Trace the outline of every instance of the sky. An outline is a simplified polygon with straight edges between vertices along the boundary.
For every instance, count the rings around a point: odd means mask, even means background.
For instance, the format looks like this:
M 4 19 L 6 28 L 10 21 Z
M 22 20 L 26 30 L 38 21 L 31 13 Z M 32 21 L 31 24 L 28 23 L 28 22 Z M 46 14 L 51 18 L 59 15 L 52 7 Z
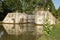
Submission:
M 56 9 L 58 9 L 60 5 L 60 0 L 52 0 Z

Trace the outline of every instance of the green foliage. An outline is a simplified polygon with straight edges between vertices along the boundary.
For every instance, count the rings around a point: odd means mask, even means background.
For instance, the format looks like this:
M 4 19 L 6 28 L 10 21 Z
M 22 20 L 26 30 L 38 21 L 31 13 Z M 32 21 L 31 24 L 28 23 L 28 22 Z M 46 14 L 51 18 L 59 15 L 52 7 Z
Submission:
M 56 17 L 60 20 L 60 7 L 59 7 L 56 13 Z
M 49 11 L 50 11 L 54 14 L 52 15 L 55 15 L 55 8 L 53 2 L 52 4 L 52 0 L 4 0 L 3 3 L 3 5 L 0 4 L 2 7 L 0 7 L 1 12 L 8 12 L 6 13 L 10 12 L 14 12 L 17 11 L 21 12 L 25 12 L 30 14 L 31 13 L 36 9 L 34 8 L 42 8 L 42 6 L 45 10 L 49 10 L 47 9 L 50 8 Z
M 5 6 L 7 10 L 16 11 L 16 10 L 20 10 L 21 8 L 21 4 L 19 0 L 5 0 L 4 3 Z
M 55 25 L 50 35 L 53 39 L 54 40 L 60 40 L 60 24 L 59 23 Z
M 3 5 L 1 1 L 0 2 L 0 12 L 4 12 L 3 11 L 2 5 Z
M 47 18 L 45 18 L 44 21 L 43 25 L 43 29 L 46 35 L 49 35 L 51 31 L 50 26 L 51 28 L 51 25 Z
M 45 35 L 44 35 L 37 40 L 60 40 L 60 24 L 58 23 L 57 25 L 56 23 L 52 30 L 49 37 Z
M 44 9 L 50 11 L 56 18 L 56 10 L 54 5 L 52 1 L 53 0 L 44 0 L 47 2 L 43 3 L 44 7 Z M 49 8 L 49 9 L 48 10 L 48 8 Z

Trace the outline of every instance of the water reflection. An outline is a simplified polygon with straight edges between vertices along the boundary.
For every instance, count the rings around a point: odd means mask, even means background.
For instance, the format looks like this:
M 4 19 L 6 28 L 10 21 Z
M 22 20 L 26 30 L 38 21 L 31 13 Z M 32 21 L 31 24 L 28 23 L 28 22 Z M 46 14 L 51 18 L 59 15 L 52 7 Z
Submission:
M 20 24 L 14 24 L 16 25 L 12 24 L 4 24 L 2 25 L 4 26 L 0 25 L 0 37 L 1 35 L 0 40 L 36 40 L 35 30 L 34 25 L 29 24 L 27 25 L 28 24 L 23 24 L 23 26 Z M 28 26 L 28 27 L 27 28 L 27 26 Z
M 0 38 L 4 35 L 4 31 L 1 31 L 0 34 Z

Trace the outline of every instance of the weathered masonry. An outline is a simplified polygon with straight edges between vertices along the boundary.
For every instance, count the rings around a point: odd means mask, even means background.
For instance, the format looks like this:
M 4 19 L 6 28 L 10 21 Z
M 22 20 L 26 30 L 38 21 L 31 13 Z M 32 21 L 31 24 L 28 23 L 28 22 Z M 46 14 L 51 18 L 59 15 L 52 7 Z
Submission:
M 17 13 L 19 12 L 12 13 L 8 13 L 4 20 L 3 21 L 4 24 L 3 25 L 8 34 L 17 35 L 25 33 L 27 31 L 31 32 L 34 36 L 35 32 L 37 35 L 43 34 L 43 28 L 42 24 L 44 23 L 44 19 L 46 18 L 50 18 L 48 20 L 50 21 L 51 25 L 54 24 L 55 24 L 55 19 L 53 15 L 48 11 L 37 11 L 33 14 L 35 15 L 29 15 L 25 13 Z

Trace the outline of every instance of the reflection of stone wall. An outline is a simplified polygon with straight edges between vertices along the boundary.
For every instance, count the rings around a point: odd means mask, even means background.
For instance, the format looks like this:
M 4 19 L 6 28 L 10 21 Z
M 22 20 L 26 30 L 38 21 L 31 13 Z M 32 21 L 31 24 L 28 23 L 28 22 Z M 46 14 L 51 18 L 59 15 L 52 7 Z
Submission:
M 3 24 L 3 25 L 6 30 L 8 34 L 17 35 L 21 34 L 25 32 L 26 32 L 26 25 L 25 23 L 22 29 L 20 24 L 19 26 L 17 23 L 17 25 L 9 24 Z M 13 27 L 14 27 L 14 28 L 13 29 Z
M 35 29 L 34 24 L 23 24 L 23 27 L 22 24 L 14 24 L 16 25 L 12 24 L 3 24 L 4 27 L 8 34 L 15 35 L 19 35 L 24 33 L 28 31 L 29 32 L 30 32 L 34 33 L 35 31 Z

